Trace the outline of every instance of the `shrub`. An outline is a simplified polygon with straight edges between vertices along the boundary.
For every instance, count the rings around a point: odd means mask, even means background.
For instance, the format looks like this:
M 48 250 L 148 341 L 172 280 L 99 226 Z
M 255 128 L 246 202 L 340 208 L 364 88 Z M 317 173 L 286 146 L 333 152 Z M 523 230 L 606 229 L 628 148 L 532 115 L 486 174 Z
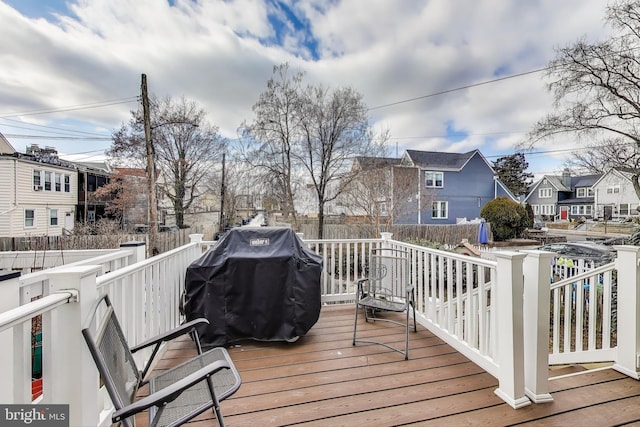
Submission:
M 488 202 L 482 209 L 480 213 L 481 217 L 491 224 L 491 228 L 494 240 L 498 241 L 502 241 L 520 236 L 527 226 L 529 219 L 525 208 L 518 203 L 511 200 L 506 197 L 500 197 Z

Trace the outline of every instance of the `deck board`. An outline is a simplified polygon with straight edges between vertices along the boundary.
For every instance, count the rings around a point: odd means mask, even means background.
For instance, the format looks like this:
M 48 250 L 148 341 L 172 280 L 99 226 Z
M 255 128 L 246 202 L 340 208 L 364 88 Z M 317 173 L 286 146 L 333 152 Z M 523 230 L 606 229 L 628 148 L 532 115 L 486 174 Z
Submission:
M 588 425 L 608 425 L 640 422 L 640 383 L 611 369 L 599 369 L 577 374 L 582 368 L 571 367 L 553 370 L 554 375 L 563 375 L 550 381 L 550 388 L 554 401 L 546 404 L 533 404 L 515 411 L 494 394 L 498 381 L 420 325 L 418 333 L 410 333 L 410 359 L 406 362 L 402 355 L 379 345 L 359 344 L 352 346 L 353 320 L 353 307 L 324 307 L 319 320 L 307 335 L 294 343 L 283 343 L 246 341 L 230 347 L 229 352 L 241 375 L 243 383 L 238 392 L 221 404 L 227 426 L 280 426 L 289 425 L 320 426 L 479 425 L 493 426 L 522 424 L 549 425 L 571 425 L 582 419 Z M 362 334 L 400 347 L 404 344 L 402 330 L 384 323 L 366 324 L 362 318 Z M 192 343 L 187 339 L 172 343 L 155 369 L 165 369 L 193 356 L 195 351 Z M 206 412 L 188 424 L 193 427 L 208 427 L 218 425 L 211 412 Z M 138 417 L 139 425 L 146 425 L 146 420 Z

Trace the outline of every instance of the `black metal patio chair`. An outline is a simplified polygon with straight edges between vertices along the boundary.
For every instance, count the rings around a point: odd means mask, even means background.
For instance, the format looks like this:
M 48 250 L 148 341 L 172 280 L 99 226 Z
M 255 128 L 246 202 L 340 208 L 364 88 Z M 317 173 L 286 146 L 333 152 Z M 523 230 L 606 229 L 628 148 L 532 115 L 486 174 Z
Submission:
M 208 323 L 207 319 L 197 319 L 182 325 L 177 328 L 135 346 L 129 348 L 108 296 L 104 295 L 97 300 L 92 309 L 91 314 L 83 326 L 82 333 L 115 408 L 112 418 L 113 423 L 129 426 L 135 425 L 134 415 L 149 409 L 149 426 L 176 426 L 184 423 L 209 409 L 213 410 L 221 427 L 224 423 L 219 402 L 230 396 L 240 387 L 241 378 L 225 348 L 215 348 L 203 353 L 195 326 L 201 323 Z M 198 355 L 190 360 L 155 376 L 149 378 L 150 368 L 162 344 L 189 333 L 196 346 Z M 146 347 L 152 348 L 151 356 L 141 371 L 139 370 L 132 354 Z M 149 384 L 149 395 L 135 401 L 138 390 L 145 384 Z
M 356 281 L 356 306 L 353 339 L 353 346 L 358 342 L 362 343 L 379 344 L 404 355 L 408 360 L 409 346 L 410 311 L 412 311 L 413 323 L 413 330 L 417 333 L 414 288 L 409 282 L 409 271 L 408 254 L 404 251 L 391 248 L 378 248 L 372 250 L 370 255 L 367 276 Z M 365 321 L 381 321 L 393 323 L 404 327 L 405 339 L 404 349 L 400 349 L 384 342 L 359 339 L 357 338 L 358 316 L 360 309 L 364 311 Z M 407 312 L 403 323 L 385 315 L 385 312 Z

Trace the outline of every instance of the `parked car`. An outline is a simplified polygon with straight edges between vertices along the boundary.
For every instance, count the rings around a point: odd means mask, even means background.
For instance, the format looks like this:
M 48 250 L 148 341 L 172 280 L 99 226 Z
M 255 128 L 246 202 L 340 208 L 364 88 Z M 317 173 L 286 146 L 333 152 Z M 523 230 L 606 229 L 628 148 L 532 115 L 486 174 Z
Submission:
M 574 260 L 582 259 L 595 262 L 595 265 L 600 265 L 609 263 L 614 261 L 616 256 L 616 251 L 612 247 L 594 243 L 568 242 L 561 242 L 559 243 L 552 243 L 544 245 L 538 248 L 539 250 L 553 252 L 557 253 L 560 257 L 568 258 Z
M 159 231 L 162 232 L 175 231 L 179 231 L 179 227 L 176 225 L 160 225 L 159 227 Z

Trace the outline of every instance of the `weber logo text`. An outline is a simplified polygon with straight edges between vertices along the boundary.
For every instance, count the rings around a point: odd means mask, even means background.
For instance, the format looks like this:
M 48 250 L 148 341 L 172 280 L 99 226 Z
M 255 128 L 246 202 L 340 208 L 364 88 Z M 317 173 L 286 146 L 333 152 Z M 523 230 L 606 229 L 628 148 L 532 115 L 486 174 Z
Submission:
M 59 405 L 0 405 L 0 425 L 5 426 L 26 426 L 69 427 L 69 405 L 57 404 Z

